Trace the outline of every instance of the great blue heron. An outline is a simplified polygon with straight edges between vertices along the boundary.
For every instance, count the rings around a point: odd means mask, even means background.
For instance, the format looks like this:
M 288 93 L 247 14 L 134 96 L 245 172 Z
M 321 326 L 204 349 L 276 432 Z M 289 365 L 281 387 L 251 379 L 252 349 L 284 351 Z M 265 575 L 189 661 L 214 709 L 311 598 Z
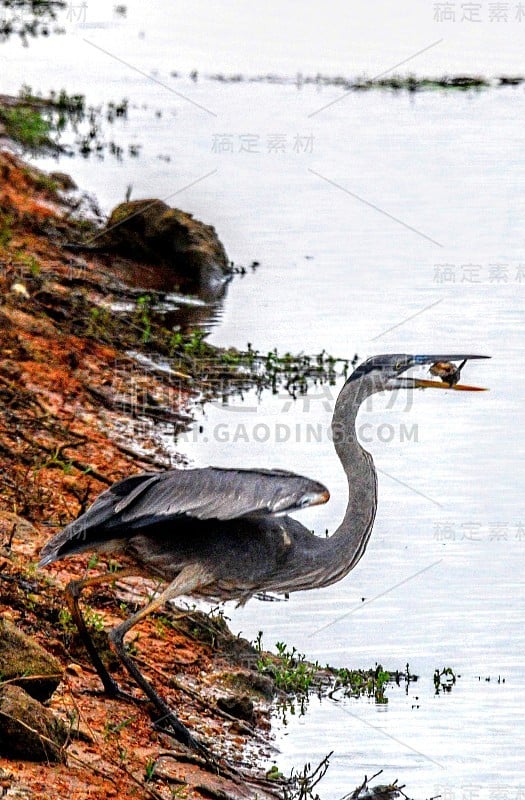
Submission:
M 478 387 L 447 384 L 414 377 L 401 377 L 410 367 L 485 357 L 474 355 L 416 355 L 376 355 L 358 366 L 343 386 L 336 403 L 332 423 L 334 445 L 348 478 L 348 504 L 343 520 L 331 538 L 319 538 L 287 513 L 328 501 L 330 492 L 320 483 L 284 470 L 205 468 L 139 474 L 120 481 L 98 497 L 90 508 L 45 545 L 41 554 L 40 567 L 73 554 L 91 550 L 125 554 L 135 565 L 118 574 L 156 577 L 169 585 L 143 608 L 110 631 L 110 641 L 127 670 L 158 710 L 162 721 L 179 741 L 193 748 L 205 750 L 152 687 L 124 649 L 124 636 L 136 623 L 168 601 L 182 595 L 245 602 L 256 593 L 267 592 L 287 593 L 327 586 L 343 578 L 361 560 L 370 537 L 377 506 L 376 473 L 371 455 L 359 444 L 354 424 L 360 404 L 373 393 L 400 388 L 436 388 L 474 390 Z M 87 631 L 79 606 L 79 595 L 86 586 L 115 579 L 114 572 L 72 582 L 66 587 L 69 607 L 107 694 L 119 696 L 119 687 L 107 671 Z

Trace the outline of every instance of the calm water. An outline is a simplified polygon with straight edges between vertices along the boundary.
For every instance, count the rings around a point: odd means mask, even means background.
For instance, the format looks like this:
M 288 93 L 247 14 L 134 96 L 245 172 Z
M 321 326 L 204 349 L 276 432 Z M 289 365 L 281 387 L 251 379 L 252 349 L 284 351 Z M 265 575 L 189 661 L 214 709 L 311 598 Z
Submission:
M 433 22 L 434 3 L 355 3 L 349 8 L 288 2 L 249 8 L 245 2 L 158 4 L 147 12 L 132 2 L 123 21 L 90 1 L 83 27 L 69 23 L 67 36 L 23 50 L 15 43 L 3 46 L 2 90 L 15 92 L 23 81 L 43 90 L 62 87 L 87 93 L 90 100 L 130 98 L 130 117 L 111 131 L 116 141 L 142 144 L 141 158 L 124 162 L 65 160 L 59 165 L 97 195 L 106 210 L 122 199 L 130 182 L 134 195 L 166 198 L 214 225 L 236 263 L 262 262 L 258 271 L 233 282 L 210 340 L 218 344 L 330 353 L 347 356 L 389 352 L 473 351 L 493 355 L 492 362 L 469 365 L 466 381 L 492 387 L 488 394 L 418 393 L 412 398 L 376 398 L 358 422 L 379 470 L 380 498 L 377 522 L 365 557 L 346 580 L 329 589 L 292 596 L 288 603 L 251 603 L 243 610 L 228 609 L 234 629 L 253 639 L 261 629 L 267 646 L 283 640 L 313 659 L 336 665 L 410 667 L 421 679 L 408 690 L 392 688 L 386 707 L 364 700 L 311 702 L 306 717 L 295 716 L 279 729 L 277 762 L 284 771 L 335 752 L 322 788 L 323 797 L 337 799 L 379 768 L 420 798 L 440 793 L 450 800 L 517 800 L 525 766 L 523 632 L 525 521 L 520 473 L 524 442 L 520 413 L 524 391 L 523 348 L 525 284 L 523 242 L 524 196 L 523 119 L 525 95 L 522 88 L 463 94 L 353 94 L 311 117 L 341 92 L 260 84 L 226 85 L 187 78 L 187 70 L 245 72 L 377 74 L 442 37 L 443 41 L 405 67 L 419 74 L 523 72 L 524 22 L 488 23 L 489 4 L 479 4 L 486 19 L 478 24 Z M 333 493 L 329 505 L 303 513 L 302 520 L 321 533 L 336 528 L 345 506 L 344 476 L 326 433 L 337 390 L 312 392 L 307 403 L 278 396 L 206 407 L 194 433 L 175 444 L 197 464 L 259 465 L 291 468 L 323 480 Z M 451 666 L 461 676 L 450 694 L 434 695 L 433 670 Z M 92 47 L 93 43 L 115 54 L 217 115 L 209 113 Z M 172 70 L 186 72 L 182 79 L 169 78 Z

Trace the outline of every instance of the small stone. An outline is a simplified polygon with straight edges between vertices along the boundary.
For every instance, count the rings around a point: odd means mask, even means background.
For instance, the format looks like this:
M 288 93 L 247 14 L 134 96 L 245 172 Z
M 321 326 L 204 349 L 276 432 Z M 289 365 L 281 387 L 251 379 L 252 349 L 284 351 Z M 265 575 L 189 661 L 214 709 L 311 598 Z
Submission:
M 250 687 L 267 699 L 271 700 L 275 693 L 275 685 L 273 680 L 269 677 L 254 671 L 251 671 L 247 676 L 247 682 Z
M 72 662 L 66 666 L 66 673 L 78 677 L 82 677 L 84 673 L 83 668 L 77 664 Z
M 222 697 L 217 700 L 217 706 L 222 710 L 234 717 L 251 722 L 254 720 L 254 705 L 251 699 L 247 695 L 239 696 Z
M 58 171 L 56 171 L 49 173 L 49 178 L 58 184 L 59 188 L 65 191 L 70 191 L 78 189 L 77 185 L 70 175 L 66 173 Z
M 29 297 L 29 293 L 24 283 L 16 282 L 11 285 L 10 291 L 15 294 L 19 296 L 25 297 Z

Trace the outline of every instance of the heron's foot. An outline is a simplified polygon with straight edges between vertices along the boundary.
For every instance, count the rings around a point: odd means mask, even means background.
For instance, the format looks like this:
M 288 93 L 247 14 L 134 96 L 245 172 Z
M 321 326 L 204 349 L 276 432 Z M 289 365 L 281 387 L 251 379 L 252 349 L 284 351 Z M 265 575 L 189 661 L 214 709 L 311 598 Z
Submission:
M 144 698 L 138 697 L 130 693 L 123 690 L 117 685 L 117 688 L 110 693 L 104 692 L 108 697 L 137 705 L 141 705 L 148 701 Z
M 208 763 L 216 764 L 215 760 L 206 746 L 192 735 L 188 729 L 181 722 L 174 713 L 171 712 L 164 715 L 159 719 L 152 723 L 152 727 L 157 731 L 173 737 L 178 741 L 202 756 Z
M 103 681 L 104 687 L 102 690 L 93 690 L 90 694 L 103 695 L 111 699 L 121 700 L 121 701 L 137 705 L 146 702 L 144 698 L 136 696 L 123 690 L 116 681 L 109 676 Z

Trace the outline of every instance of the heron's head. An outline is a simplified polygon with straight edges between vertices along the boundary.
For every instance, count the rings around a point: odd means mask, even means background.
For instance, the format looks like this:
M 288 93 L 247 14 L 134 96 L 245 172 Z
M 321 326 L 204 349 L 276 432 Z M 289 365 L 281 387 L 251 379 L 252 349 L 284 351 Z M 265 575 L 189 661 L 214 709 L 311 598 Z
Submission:
M 445 355 L 439 354 L 433 355 L 386 354 L 371 357 L 358 366 L 346 382 L 350 385 L 357 381 L 367 386 L 368 392 L 399 389 L 434 388 L 470 391 L 483 391 L 481 387 L 470 386 L 459 383 L 459 375 L 466 361 L 473 359 L 484 359 L 490 356 L 463 354 Z M 443 371 L 447 378 L 443 377 L 441 381 L 429 380 L 422 377 L 404 375 L 409 369 L 414 368 L 440 364 L 447 365 L 448 369 Z

